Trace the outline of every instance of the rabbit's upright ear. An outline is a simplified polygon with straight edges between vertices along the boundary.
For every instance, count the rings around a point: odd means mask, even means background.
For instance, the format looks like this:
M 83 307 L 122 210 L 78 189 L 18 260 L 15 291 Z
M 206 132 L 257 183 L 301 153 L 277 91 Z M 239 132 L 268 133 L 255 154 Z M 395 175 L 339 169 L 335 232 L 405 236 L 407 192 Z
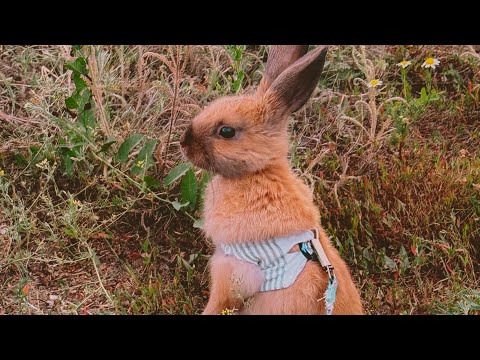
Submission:
M 297 60 L 307 53 L 308 49 L 308 45 L 272 45 L 268 52 L 268 56 L 263 77 L 258 87 L 257 93 L 263 95 L 268 89 L 279 75 Z
M 303 106 L 312 94 L 317 84 L 323 69 L 328 46 L 318 46 L 292 64 L 277 77 L 265 93 L 265 97 L 271 107 L 275 110 L 279 110 L 282 114 L 295 112 Z

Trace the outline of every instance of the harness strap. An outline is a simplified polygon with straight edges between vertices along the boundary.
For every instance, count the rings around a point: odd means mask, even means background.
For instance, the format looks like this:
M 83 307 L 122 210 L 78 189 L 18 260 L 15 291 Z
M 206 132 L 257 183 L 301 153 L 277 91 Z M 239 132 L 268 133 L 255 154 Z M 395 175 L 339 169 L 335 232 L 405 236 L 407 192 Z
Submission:
M 336 291 L 338 287 L 338 282 L 334 273 L 334 269 L 329 260 L 319 240 L 318 235 L 318 229 L 313 229 L 314 237 L 313 239 L 299 244 L 300 250 L 305 257 L 309 260 L 318 260 L 323 268 L 328 274 L 328 285 L 324 295 L 326 306 L 326 314 L 331 315 L 333 311 L 334 305 L 336 298 Z

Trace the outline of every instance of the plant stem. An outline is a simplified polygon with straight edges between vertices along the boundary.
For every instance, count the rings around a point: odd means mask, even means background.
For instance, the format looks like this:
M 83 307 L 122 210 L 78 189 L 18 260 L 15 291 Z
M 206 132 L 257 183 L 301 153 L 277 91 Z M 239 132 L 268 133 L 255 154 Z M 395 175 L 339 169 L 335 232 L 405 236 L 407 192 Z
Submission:
M 405 69 L 403 68 L 401 68 L 401 72 L 403 87 L 404 96 L 406 100 L 409 100 L 408 84 L 406 78 L 406 73 L 407 73 Z
M 427 91 L 428 95 L 430 95 L 431 89 L 431 83 L 432 79 L 430 70 L 426 69 L 426 83 Z
M 176 107 L 178 94 L 179 76 L 179 61 L 180 51 L 177 47 L 177 55 L 175 61 L 175 68 L 174 85 L 173 83 L 174 89 L 174 94 L 172 102 L 172 108 L 171 112 L 169 128 L 165 150 L 164 157 L 164 164 L 167 159 L 168 151 L 171 139 L 171 135 L 174 122 L 175 122 L 176 114 Z

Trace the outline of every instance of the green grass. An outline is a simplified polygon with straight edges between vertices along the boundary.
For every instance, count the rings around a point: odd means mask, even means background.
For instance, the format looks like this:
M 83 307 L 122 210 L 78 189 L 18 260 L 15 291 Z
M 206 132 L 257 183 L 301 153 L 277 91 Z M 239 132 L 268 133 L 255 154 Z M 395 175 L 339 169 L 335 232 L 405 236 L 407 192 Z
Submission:
M 210 176 L 183 163 L 177 142 L 189 121 L 208 102 L 220 96 L 248 91 L 261 80 L 266 46 L 86 46 L 72 52 L 69 46 L 0 46 L 0 314 L 200 314 L 208 298 L 208 259 L 213 249 L 201 232 L 202 192 Z M 480 147 L 479 98 L 480 56 L 464 46 L 375 46 L 369 47 L 333 46 L 329 52 L 323 77 L 310 102 L 293 116 L 291 164 L 313 191 L 322 217 L 322 224 L 350 267 L 361 292 L 368 314 L 479 314 L 480 306 L 478 275 L 480 260 Z M 407 101 L 400 71 L 396 64 L 404 59 L 413 60 L 405 78 L 410 92 Z M 428 55 L 440 59 L 440 66 L 431 72 L 431 84 L 422 63 Z M 358 79 L 382 79 L 384 89 L 368 88 Z M 84 57 L 86 66 L 77 73 L 68 70 L 77 58 Z

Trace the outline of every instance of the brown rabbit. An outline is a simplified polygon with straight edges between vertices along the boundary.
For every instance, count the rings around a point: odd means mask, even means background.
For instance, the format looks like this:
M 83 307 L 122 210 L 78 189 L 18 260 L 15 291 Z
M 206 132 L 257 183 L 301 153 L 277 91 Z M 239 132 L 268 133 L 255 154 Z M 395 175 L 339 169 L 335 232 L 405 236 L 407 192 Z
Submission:
M 271 47 L 263 79 L 254 95 L 223 97 L 210 104 L 195 118 L 180 140 L 185 155 L 197 166 L 216 173 L 206 190 L 204 209 L 204 230 L 207 237 L 211 238 L 216 248 L 210 262 L 211 278 L 211 292 L 204 314 L 218 314 L 225 309 L 237 309 L 240 314 L 326 314 L 324 297 L 329 277 L 318 261 L 307 261 L 295 244 L 284 253 L 275 252 L 282 238 L 294 236 L 294 240 L 311 229 L 318 229 L 318 238 L 335 272 L 338 284 L 333 314 L 363 314 L 359 293 L 346 265 L 321 227 L 319 212 L 306 185 L 291 171 L 287 157 L 289 145 L 288 117 L 304 105 L 316 87 L 324 65 L 328 46 L 319 46 L 308 53 L 308 45 Z M 280 261 L 288 267 L 290 257 L 299 263 L 293 266 L 298 271 L 293 276 L 268 268 L 268 260 Z M 262 246 L 264 253 L 256 248 L 248 247 Z M 266 259 L 261 267 L 262 255 Z M 291 282 L 283 281 L 290 276 Z M 299 245 L 302 240 L 295 240 Z

